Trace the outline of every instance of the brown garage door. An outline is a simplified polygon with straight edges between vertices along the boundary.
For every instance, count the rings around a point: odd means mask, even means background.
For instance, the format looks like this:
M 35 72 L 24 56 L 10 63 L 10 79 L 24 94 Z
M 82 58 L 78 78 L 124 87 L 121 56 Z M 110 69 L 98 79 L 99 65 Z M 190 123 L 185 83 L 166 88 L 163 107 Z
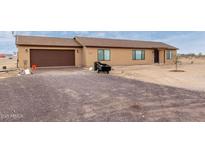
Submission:
M 32 49 L 30 53 L 31 66 L 33 65 L 31 64 L 36 64 L 38 68 L 39 67 L 58 66 L 74 66 L 75 64 L 75 54 L 74 50 L 46 50 Z

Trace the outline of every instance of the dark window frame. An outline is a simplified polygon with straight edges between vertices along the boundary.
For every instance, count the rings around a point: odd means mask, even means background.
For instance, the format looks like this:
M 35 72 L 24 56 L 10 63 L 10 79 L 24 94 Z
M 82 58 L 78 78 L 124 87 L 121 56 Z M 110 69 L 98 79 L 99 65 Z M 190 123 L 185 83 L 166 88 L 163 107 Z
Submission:
M 132 52 L 132 60 L 145 60 L 145 50 L 139 49 L 133 49 Z M 136 59 L 136 51 L 141 51 L 141 59 Z M 143 54 L 142 55 L 142 53 L 143 53 Z
M 173 58 L 173 51 L 169 50 L 167 50 L 166 53 L 166 60 L 172 60 Z M 167 56 L 168 54 L 169 52 L 169 56 Z
M 98 49 L 97 52 L 97 57 L 98 61 L 107 61 L 111 61 L 111 50 L 109 49 Z M 105 60 L 105 50 L 108 50 L 109 52 L 109 60 Z M 102 50 L 103 52 L 103 59 L 101 60 L 99 58 L 99 50 Z

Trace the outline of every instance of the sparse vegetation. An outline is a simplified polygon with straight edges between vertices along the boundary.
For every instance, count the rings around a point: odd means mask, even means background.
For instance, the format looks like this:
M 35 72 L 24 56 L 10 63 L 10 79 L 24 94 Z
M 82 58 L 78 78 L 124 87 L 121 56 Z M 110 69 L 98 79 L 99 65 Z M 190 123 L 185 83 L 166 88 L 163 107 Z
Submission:
M 175 68 L 176 72 L 178 70 L 179 58 L 180 55 L 176 55 L 175 59 L 175 63 L 176 69 Z
M 204 55 L 202 52 L 197 53 L 199 54 L 192 53 L 184 54 L 177 54 L 181 57 L 187 58 L 200 57 L 205 57 L 205 53 Z
M 182 64 L 204 64 L 205 62 L 205 54 L 204 54 L 201 52 L 200 52 L 197 54 L 192 53 L 188 54 L 180 54 L 179 60 L 180 60 Z
M 175 62 L 174 60 L 175 66 L 175 70 L 171 70 L 171 72 L 184 72 L 184 70 L 180 70 L 178 69 L 178 65 L 182 63 L 181 62 L 179 59 L 180 59 L 180 55 L 178 53 L 175 57 Z

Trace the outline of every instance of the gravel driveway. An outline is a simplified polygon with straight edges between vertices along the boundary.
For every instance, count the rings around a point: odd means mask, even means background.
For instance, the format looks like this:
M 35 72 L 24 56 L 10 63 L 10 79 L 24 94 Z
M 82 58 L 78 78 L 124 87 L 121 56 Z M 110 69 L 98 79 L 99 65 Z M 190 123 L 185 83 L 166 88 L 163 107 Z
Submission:
M 51 70 L 49 71 L 42 71 L 33 75 L 9 78 L 0 80 L 0 121 L 205 121 L 205 93 L 158 85 L 130 79 L 104 74 L 99 74 L 85 70 Z

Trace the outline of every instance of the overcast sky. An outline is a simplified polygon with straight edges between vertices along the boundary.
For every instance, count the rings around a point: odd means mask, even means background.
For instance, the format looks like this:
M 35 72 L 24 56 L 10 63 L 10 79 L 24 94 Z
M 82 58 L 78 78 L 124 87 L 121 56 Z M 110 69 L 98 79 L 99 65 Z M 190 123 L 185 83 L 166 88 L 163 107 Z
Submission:
M 84 36 L 93 37 L 110 38 L 131 39 L 141 40 L 154 41 L 159 41 L 167 43 L 176 47 L 180 49 L 178 53 L 197 53 L 201 52 L 205 54 L 205 32 L 168 32 L 164 31 L 162 32 L 158 32 L 144 31 L 146 32 L 138 31 L 132 31 L 134 32 L 128 31 L 100 31 L 96 32 L 92 31 L 41 31 L 19 31 L 14 33 L 18 35 L 40 36 L 61 37 L 67 37 L 72 38 L 75 36 Z M 17 50 L 15 46 L 15 40 L 10 31 L 0 31 L 0 53 L 12 53 Z

